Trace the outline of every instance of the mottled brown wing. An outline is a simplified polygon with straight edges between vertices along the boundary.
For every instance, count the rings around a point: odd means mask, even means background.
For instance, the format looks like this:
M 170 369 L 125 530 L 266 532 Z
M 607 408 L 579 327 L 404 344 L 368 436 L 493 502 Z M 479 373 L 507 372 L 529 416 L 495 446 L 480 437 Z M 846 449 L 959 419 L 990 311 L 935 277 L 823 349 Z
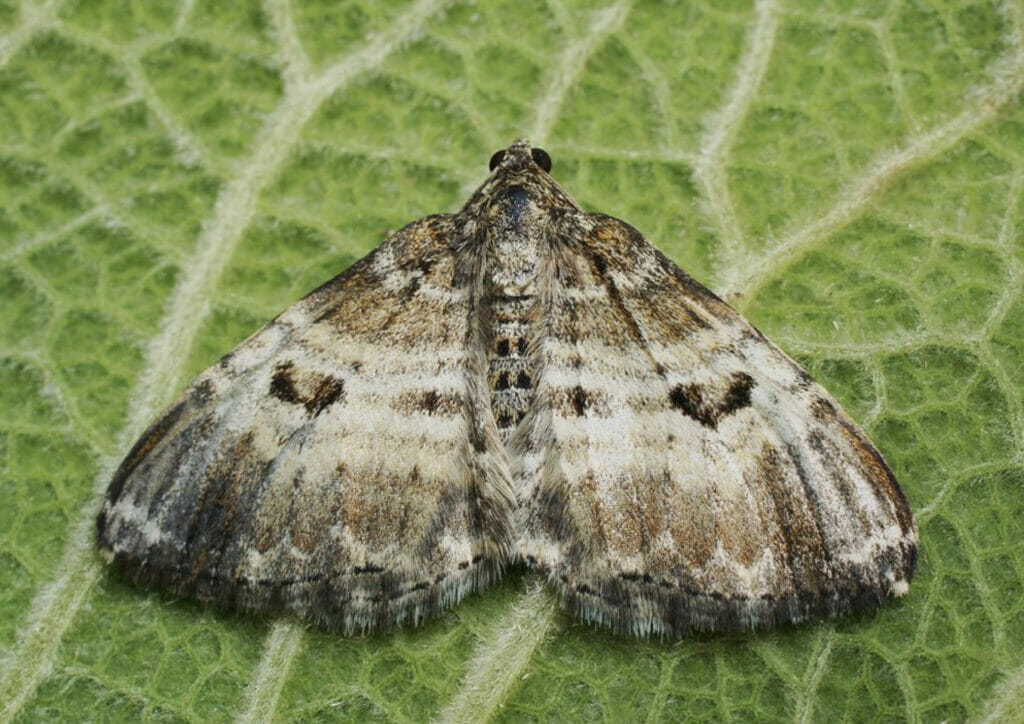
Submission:
M 680 270 L 626 223 L 593 214 L 577 239 L 569 239 L 551 255 L 543 269 L 535 403 L 515 444 L 529 451 L 514 472 L 520 486 L 522 533 L 516 552 L 529 563 L 546 569 L 565 602 L 585 619 L 639 634 L 683 635 L 696 631 L 755 629 L 816 616 L 873 608 L 888 595 L 902 595 L 915 567 L 917 531 L 903 493 L 878 451 L 821 386 L 726 304 Z
M 290 308 L 194 381 L 185 394 L 138 440 L 112 481 L 97 522 L 99 547 L 127 576 L 185 596 L 254 612 L 289 610 L 350 633 L 386 628 L 400 621 L 418 622 L 497 576 L 512 544 L 511 513 L 514 500 L 508 470 L 483 388 L 465 372 L 470 365 L 482 368 L 473 292 L 474 259 L 452 248 L 451 217 L 430 217 L 403 229 L 365 259 Z

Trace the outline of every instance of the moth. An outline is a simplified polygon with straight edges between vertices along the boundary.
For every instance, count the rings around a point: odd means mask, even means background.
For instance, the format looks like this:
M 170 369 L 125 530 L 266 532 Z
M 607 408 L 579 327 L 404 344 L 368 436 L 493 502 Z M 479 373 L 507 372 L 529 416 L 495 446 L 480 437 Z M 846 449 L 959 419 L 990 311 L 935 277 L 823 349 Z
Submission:
M 97 520 L 98 549 L 125 576 L 177 595 L 253 613 L 292 612 L 349 635 L 423 622 L 520 564 L 543 573 L 563 603 L 581 619 L 632 634 L 677 637 L 704 631 L 742 631 L 873 609 L 889 596 L 903 596 L 915 569 L 918 533 L 908 502 L 881 454 L 827 392 L 738 313 L 671 262 L 628 223 L 584 210 L 552 179 L 550 156 L 521 139 L 491 158 L 491 174 L 457 214 L 428 216 L 399 230 L 366 257 L 283 312 L 200 376 L 142 435 L 113 477 Z

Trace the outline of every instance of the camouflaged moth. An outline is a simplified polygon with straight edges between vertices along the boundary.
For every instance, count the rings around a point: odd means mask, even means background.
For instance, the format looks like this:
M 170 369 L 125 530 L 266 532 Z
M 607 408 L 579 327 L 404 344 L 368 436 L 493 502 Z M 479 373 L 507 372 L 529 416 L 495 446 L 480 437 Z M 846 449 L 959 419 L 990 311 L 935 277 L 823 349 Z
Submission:
M 627 223 L 582 209 L 551 177 L 549 155 L 521 140 L 491 158 L 491 174 L 458 214 L 427 216 L 401 229 L 364 259 L 298 302 L 210 368 L 144 433 L 115 474 L 97 522 L 99 548 L 128 577 L 180 595 L 252 612 L 290 611 L 349 634 L 418 623 L 492 582 L 516 563 L 543 571 L 563 602 L 583 619 L 635 634 L 677 637 L 698 631 L 745 630 L 874 608 L 888 596 L 905 594 L 915 567 L 918 533 L 905 497 L 879 452 L 823 388 L 730 307 L 670 261 Z

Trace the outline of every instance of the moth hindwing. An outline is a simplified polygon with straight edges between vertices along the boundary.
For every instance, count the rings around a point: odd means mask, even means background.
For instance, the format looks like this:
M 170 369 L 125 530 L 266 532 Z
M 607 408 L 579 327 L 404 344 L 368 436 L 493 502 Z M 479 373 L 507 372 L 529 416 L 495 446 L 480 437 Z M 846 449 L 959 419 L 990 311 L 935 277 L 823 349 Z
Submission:
M 492 157 L 492 173 L 458 214 L 427 217 L 398 231 L 374 252 L 291 307 L 204 373 L 139 439 L 110 483 L 97 524 L 99 548 L 128 577 L 180 595 L 252 612 L 290 611 L 352 635 L 421 621 L 494 581 L 507 566 L 521 562 L 545 572 L 564 603 L 585 620 L 640 635 L 682 636 L 697 631 L 744 630 L 874 608 L 887 596 L 905 594 L 916 563 L 917 531 L 907 501 L 879 452 L 822 387 L 726 304 L 677 267 L 623 221 L 582 211 L 551 177 L 548 154 L 520 140 Z

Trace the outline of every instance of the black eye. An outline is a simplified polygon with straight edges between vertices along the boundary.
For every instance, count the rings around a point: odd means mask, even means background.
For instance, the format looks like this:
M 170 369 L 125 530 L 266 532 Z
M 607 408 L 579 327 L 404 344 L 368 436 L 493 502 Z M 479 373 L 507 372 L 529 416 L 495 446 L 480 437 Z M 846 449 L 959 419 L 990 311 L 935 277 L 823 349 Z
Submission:
M 492 155 L 489 162 L 489 170 L 494 171 L 495 169 L 501 162 L 504 159 L 506 151 L 504 150 L 499 150 Z
M 551 159 L 547 152 L 540 148 L 531 148 L 531 155 L 534 162 L 546 172 L 550 172 L 552 165 Z

